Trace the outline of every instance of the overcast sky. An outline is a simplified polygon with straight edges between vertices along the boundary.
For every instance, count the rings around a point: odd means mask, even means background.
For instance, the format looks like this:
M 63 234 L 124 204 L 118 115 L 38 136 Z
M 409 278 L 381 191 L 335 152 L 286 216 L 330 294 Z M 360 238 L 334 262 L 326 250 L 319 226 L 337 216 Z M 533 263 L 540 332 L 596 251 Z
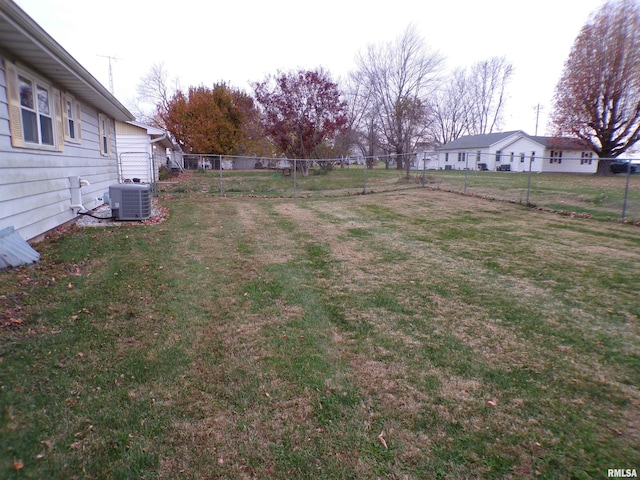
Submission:
M 317 2 L 301 2 L 297 0 L 204 0 L 113 0 L 95 3 L 84 0 L 16 0 L 19 5 L 96 78 L 109 89 L 109 56 L 118 58 L 111 61 L 115 96 L 130 108 L 140 80 L 155 63 L 163 62 L 171 77 L 177 77 L 183 90 L 194 84 L 210 86 L 221 80 L 250 92 L 250 83 L 280 70 L 323 67 L 330 72 L 335 80 L 353 70 L 355 54 L 370 44 L 393 40 L 413 22 L 429 47 L 440 52 L 446 59 L 446 68 L 463 67 L 494 56 L 506 56 L 516 70 L 507 91 L 509 96 L 503 130 L 523 130 L 531 135 L 535 133 L 536 115 L 535 106 L 539 103 L 542 107 L 538 134 L 546 134 L 546 119 L 551 110 L 553 92 L 575 39 L 591 13 L 601 6 L 603 0 L 539 0 L 526 2 L 517 0 L 393 0 L 384 4 L 367 0 L 324 0 Z

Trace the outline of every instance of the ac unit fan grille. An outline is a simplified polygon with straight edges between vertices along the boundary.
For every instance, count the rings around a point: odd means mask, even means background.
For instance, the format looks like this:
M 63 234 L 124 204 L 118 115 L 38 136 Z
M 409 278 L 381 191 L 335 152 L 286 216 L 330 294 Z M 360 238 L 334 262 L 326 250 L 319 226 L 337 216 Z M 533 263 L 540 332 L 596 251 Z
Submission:
M 112 213 L 117 220 L 142 220 L 151 217 L 151 202 L 150 189 L 148 185 L 133 185 L 125 184 L 110 187 L 111 207 Z
M 149 218 L 151 211 L 151 204 L 150 197 L 146 191 L 125 191 L 122 192 L 122 202 L 120 207 L 122 218 L 131 218 L 144 219 Z

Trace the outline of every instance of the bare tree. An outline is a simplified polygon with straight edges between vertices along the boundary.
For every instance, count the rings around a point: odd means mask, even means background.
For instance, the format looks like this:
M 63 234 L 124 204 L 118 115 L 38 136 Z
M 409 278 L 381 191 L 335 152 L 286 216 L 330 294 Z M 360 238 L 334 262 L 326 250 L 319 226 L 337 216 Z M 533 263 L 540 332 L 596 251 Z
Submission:
M 433 121 L 430 130 L 432 142 L 439 145 L 455 140 L 465 134 L 484 134 L 492 132 L 501 125 L 506 97 L 506 88 L 513 74 L 513 66 L 503 57 L 493 57 L 476 63 L 469 69 L 456 68 L 452 73 L 447 82 L 443 82 L 442 88 L 432 97 L 431 104 Z
M 478 62 L 473 65 L 467 78 L 469 101 L 468 133 L 473 134 L 484 134 L 491 133 L 501 125 L 506 97 L 506 88 L 508 83 L 513 75 L 513 66 L 503 57 L 494 57 Z
M 629 149 L 640 139 L 640 3 L 636 0 L 612 0 L 604 4 L 583 27 L 575 41 L 565 65 L 563 75 L 556 88 L 554 111 L 552 115 L 552 123 L 558 135 L 572 135 L 582 140 L 602 159 L 615 158 Z M 610 161 L 602 160 L 598 164 L 598 174 L 610 174 Z
M 168 106 L 175 92 L 180 91 L 178 79 L 169 80 L 169 74 L 162 63 L 153 64 L 146 75 L 140 79 L 140 83 L 137 86 L 137 92 L 138 96 L 135 103 L 135 114 L 137 119 L 144 123 L 164 129 L 166 126 L 162 118 L 167 112 Z
M 367 167 L 373 167 L 373 157 L 377 154 L 381 142 L 379 138 L 378 112 L 370 89 L 363 88 L 366 82 L 360 80 L 358 72 L 352 72 L 343 87 L 348 110 L 347 114 L 349 119 L 348 128 L 350 134 L 352 146 L 357 148 L 362 156 L 367 157 Z
M 410 24 L 403 34 L 393 42 L 376 45 L 369 45 L 367 49 L 356 56 L 357 71 L 354 78 L 358 79 L 363 90 L 371 100 L 371 109 L 376 112 L 381 136 L 389 152 L 397 155 L 397 168 L 402 169 L 403 154 L 411 152 L 415 144 L 424 134 L 427 112 L 427 99 L 435 90 L 443 58 L 439 53 L 428 48 L 414 26 Z M 410 167 L 407 161 L 407 174 Z
M 432 120 L 429 124 L 429 134 L 431 142 L 436 146 L 446 144 L 469 132 L 469 98 L 467 76 L 464 69 L 458 68 L 452 72 L 449 82 L 444 83 L 442 88 L 434 95 L 430 101 Z

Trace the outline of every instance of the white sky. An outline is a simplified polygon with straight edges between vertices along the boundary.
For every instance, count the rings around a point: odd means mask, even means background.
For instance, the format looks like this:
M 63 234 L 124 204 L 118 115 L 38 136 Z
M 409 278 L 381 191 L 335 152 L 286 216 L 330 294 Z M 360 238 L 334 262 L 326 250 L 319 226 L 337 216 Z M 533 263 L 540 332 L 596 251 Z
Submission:
M 314 3 L 295 0 L 153 0 L 110 0 L 104 3 L 81 0 L 15 0 L 18 4 L 99 81 L 109 88 L 108 59 L 99 55 L 117 57 L 112 66 L 115 95 L 126 106 L 131 107 L 137 86 L 153 64 L 163 62 L 171 77 L 177 77 L 183 90 L 194 84 L 211 86 L 219 80 L 250 92 L 250 82 L 263 80 L 266 75 L 282 70 L 323 67 L 337 80 L 354 68 L 354 56 L 369 44 L 393 40 L 412 22 L 428 45 L 446 57 L 446 68 L 463 67 L 494 56 L 506 56 L 516 69 L 508 90 L 509 96 L 503 130 L 522 130 L 535 134 L 535 105 L 542 104 L 538 133 L 546 134 L 546 117 L 551 112 L 554 89 L 574 41 L 590 14 L 601 6 L 603 0 L 393 0 L 384 4 L 367 0 L 322 0 Z

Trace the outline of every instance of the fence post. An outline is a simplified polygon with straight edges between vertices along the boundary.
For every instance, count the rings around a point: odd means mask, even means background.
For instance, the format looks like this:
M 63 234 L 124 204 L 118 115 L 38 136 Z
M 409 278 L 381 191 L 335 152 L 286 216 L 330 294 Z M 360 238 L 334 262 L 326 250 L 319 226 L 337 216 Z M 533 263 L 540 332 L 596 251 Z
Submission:
M 528 177 L 527 190 L 526 201 L 526 205 L 530 207 L 530 190 L 532 174 L 532 170 L 533 156 L 530 156 L 529 166 Z
M 365 156 L 364 167 L 364 176 L 363 194 L 366 195 L 367 193 L 367 178 L 366 174 L 368 166 L 366 157 Z
M 468 151 L 465 155 L 465 166 L 464 185 L 464 195 L 468 194 L 467 193 L 468 173 L 468 157 L 469 153 Z
M 628 199 L 628 195 L 630 180 L 631 172 L 632 168 L 631 159 L 629 159 L 627 165 L 627 173 L 625 190 L 623 206 L 622 215 L 621 219 L 624 223 L 625 220 Z
M 219 155 L 219 180 L 220 194 L 222 197 L 223 193 L 223 183 L 222 164 L 222 155 Z
M 428 153 L 424 152 L 423 157 L 423 170 L 421 182 L 423 189 L 426 185 L 426 160 L 427 154 Z
M 297 161 L 294 157 L 293 162 L 293 170 L 294 188 L 293 197 L 296 198 L 297 190 Z

